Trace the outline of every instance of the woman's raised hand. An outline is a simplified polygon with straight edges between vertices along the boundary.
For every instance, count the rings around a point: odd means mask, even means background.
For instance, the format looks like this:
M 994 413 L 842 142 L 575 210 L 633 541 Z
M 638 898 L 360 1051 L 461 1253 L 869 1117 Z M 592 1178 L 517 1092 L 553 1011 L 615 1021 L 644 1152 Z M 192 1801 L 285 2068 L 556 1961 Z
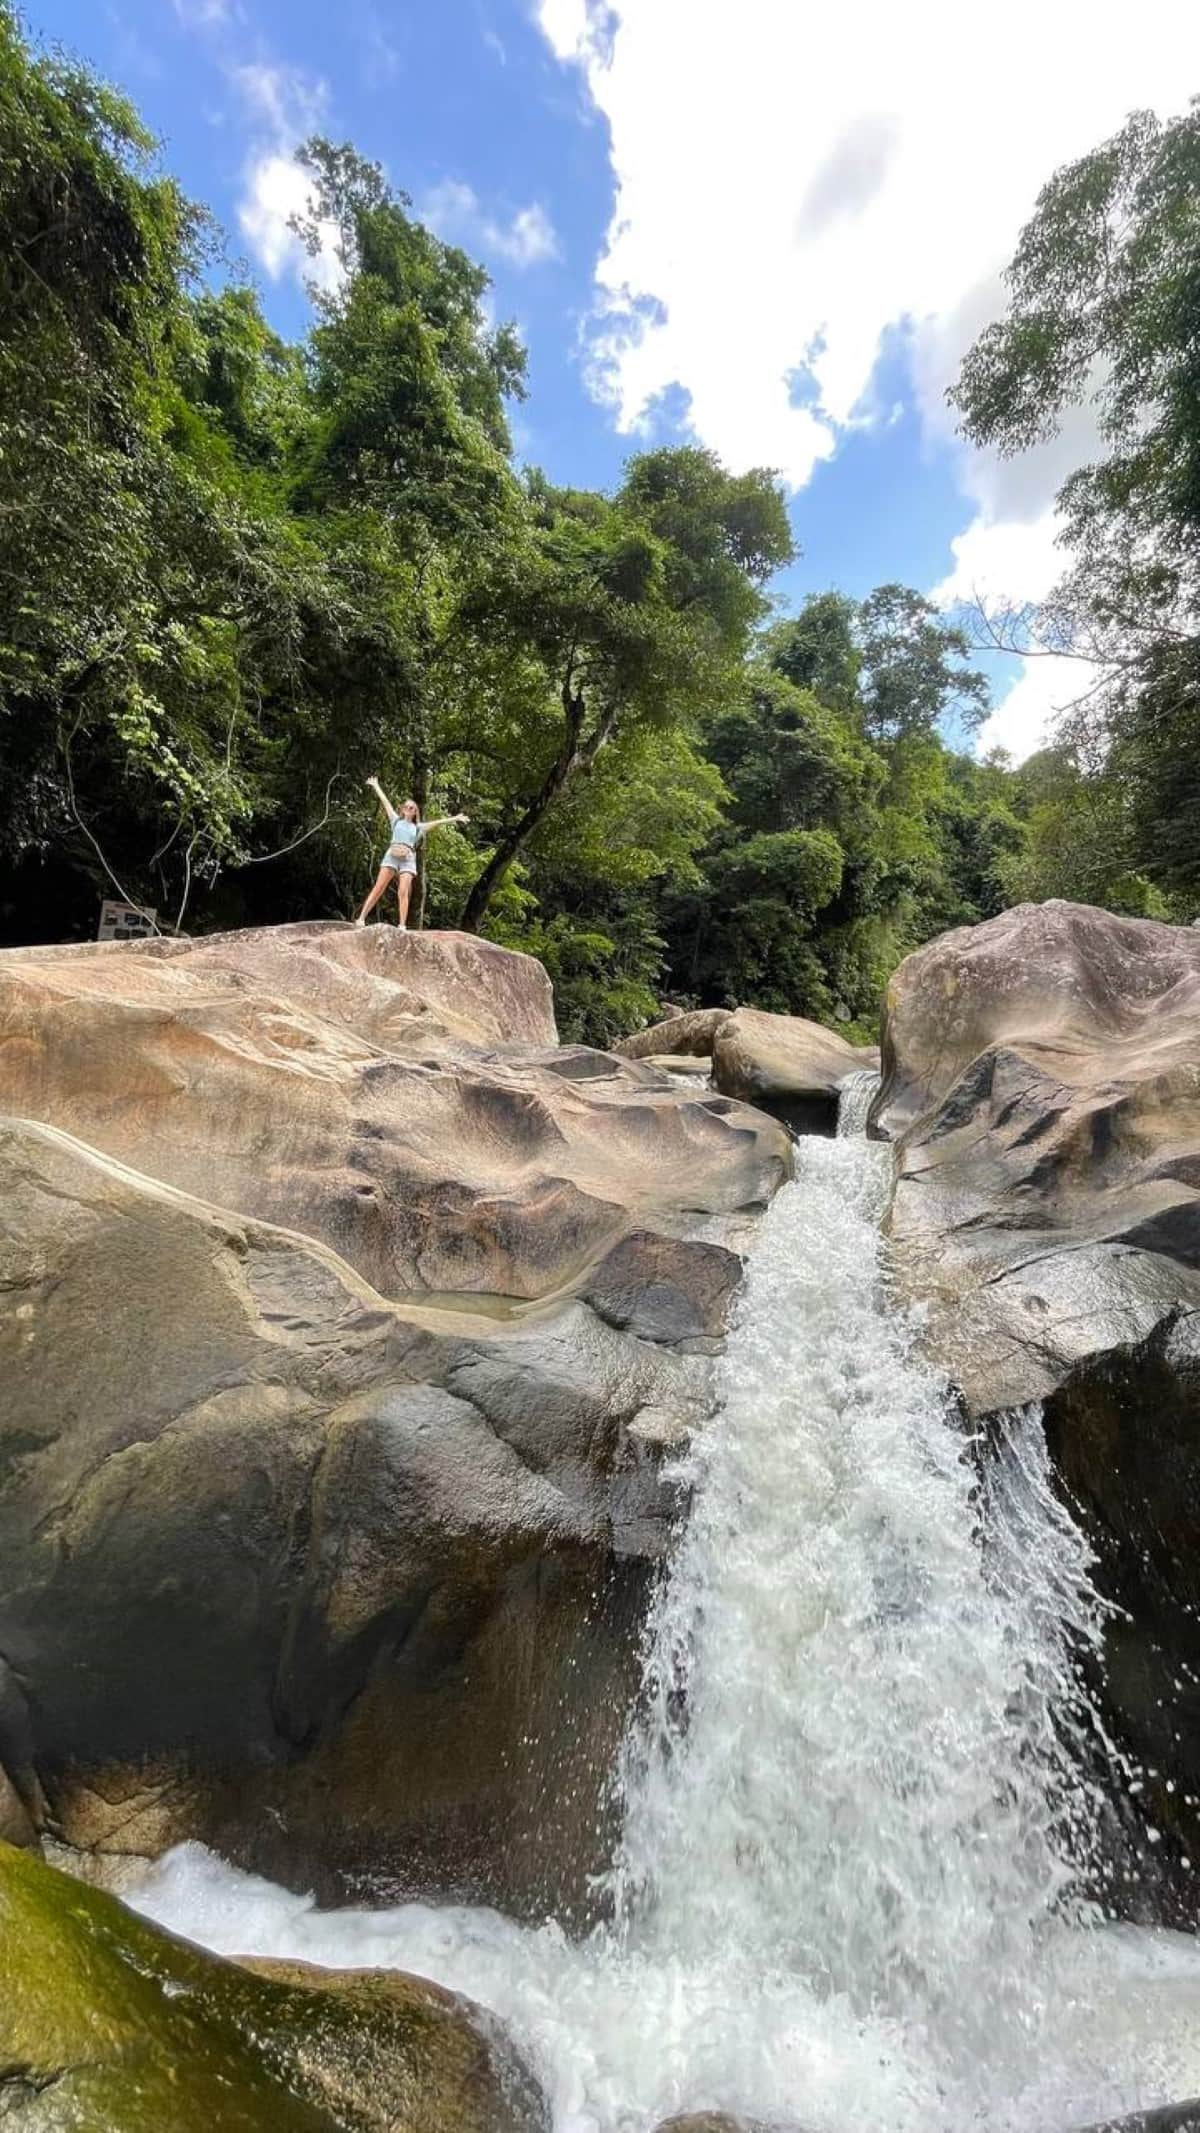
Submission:
M 460 812 L 452 818 L 458 824 L 467 824 L 470 820 L 469 816 L 465 813 Z

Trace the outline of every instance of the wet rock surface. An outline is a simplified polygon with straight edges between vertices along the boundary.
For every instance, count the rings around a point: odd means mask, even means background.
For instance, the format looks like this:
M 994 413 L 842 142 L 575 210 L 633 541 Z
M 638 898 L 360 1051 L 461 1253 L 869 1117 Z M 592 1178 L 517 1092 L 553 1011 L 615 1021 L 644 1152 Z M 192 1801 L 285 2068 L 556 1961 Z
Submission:
M 803 2133 L 796 2122 L 784 2125 L 777 2121 L 769 2125 L 763 2121 L 722 2113 L 703 2112 L 672 2117 L 660 2124 L 655 2133 Z
M 1161 2106 L 1123 2117 L 1096 2122 L 1085 2128 L 1077 2129 L 1077 2133 L 1200 2133 L 1200 2098 L 1193 2098 L 1180 2103 Z
M 1040 1399 L 1054 1459 L 1097 1552 L 1099 1585 L 1112 1604 L 1098 1689 L 1119 1745 L 1134 1765 L 1154 1837 L 1132 1827 L 1133 1880 L 1116 1900 L 1184 1924 L 1195 1921 L 1195 1879 L 1185 1863 L 1200 1847 L 1200 1270 L 1200 932 L 1117 917 L 1085 906 L 1025 906 L 935 941 L 902 964 L 888 990 L 876 1129 L 895 1141 L 897 1174 L 890 1220 L 892 1261 L 899 1295 L 924 1307 L 926 1342 L 977 1417 Z
M 0 1618 L 11 1683 L 0 1713 L 0 1752 L 21 1810 L 75 1844 L 146 1854 L 189 1833 L 284 1879 L 373 1875 L 490 1890 L 518 1903 L 585 1872 L 595 1846 L 595 1795 L 624 1711 L 648 1564 L 663 1543 L 671 1508 L 658 1477 L 658 1450 L 707 1413 L 709 1363 L 620 1333 L 582 1303 L 506 1328 L 460 1313 L 427 1319 L 389 1307 L 332 1254 L 292 1234 L 232 1218 L 123 1170 L 46 1128 L 11 1125 L 0 1132 L 7 1221 L 1 1280 Z
M 1132 1767 L 1137 1789 L 1122 1805 L 1137 1913 L 1193 1930 L 1198 1886 L 1190 1863 L 1200 1852 L 1200 1311 L 1166 1317 L 1146 1339 L 1079 1364 L 1044 1402 L 1047 1442 L 1096 1553 L 1098 1583 L 1116 1605 L 1105 1627 L 1103 1672 L 1095 1685 Z
M 533 2077 L 494 2019 L 455 1994 L 398 1972 L 331 1972 L 301 1963 L 223 1961 L 148 1924 L 105 1892 L 83 1886 L 31 1856 L 0 1844 L 0 1937 L 5 1949 L 4 1990 L 0 1997 L 0 2120 L 24 2133 L 265 2133 L 549 2133 L 549 2115 Z

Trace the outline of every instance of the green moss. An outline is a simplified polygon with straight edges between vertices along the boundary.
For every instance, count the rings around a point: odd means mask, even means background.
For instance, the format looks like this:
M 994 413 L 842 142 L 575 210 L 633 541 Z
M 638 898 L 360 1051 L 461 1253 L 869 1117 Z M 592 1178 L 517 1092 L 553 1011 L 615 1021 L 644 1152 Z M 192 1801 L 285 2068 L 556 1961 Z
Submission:
M 432 1985 L 392 1973 L 328 1973 L 299 1964 L 240 1965 L 224 1962 L 149 1925 L 112 1897 L 51 1869 L 36 1856 L 0 1843 L 0 2118 L 27 2133 L 396 2133 L 540 2133 L 545 2121 L 541 2100 L 513 2051 L 478 2027 L 464 2007 Z

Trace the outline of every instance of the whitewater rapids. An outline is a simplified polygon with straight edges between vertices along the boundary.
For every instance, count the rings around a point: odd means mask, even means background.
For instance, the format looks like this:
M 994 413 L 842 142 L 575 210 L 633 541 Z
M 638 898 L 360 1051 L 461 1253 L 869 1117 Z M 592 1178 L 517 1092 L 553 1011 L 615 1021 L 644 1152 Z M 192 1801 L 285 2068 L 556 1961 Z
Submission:
M 185 1844 L 156 1865 L 130 1899 L 146 1915 L 219 1951 L 414 1970 L 475 1998 L 503 2016 L 544 2082 L 558 2133 L 645 2133 L 673 2111 L 709 2108 L 801 2124 L 815 2133 L 1049 2133 L 1200 2091 L 1200 1956 L 1190 1938 L 1110 1927 L 1078 1891 L 1094 1855 L 1096 1734 L 1078 1663 L 1101 1632 L 1086 1544 L 1052 1488 L 1038 1416 L 1012 1416 L 997 1447 L 979 1460 L 903 1316 L 889 1308 L 879 1227 L 888 1155 L 857 1136 L 801 1143 L 796 1176 L 765 1217 L 722 1364 L 720 1412 L 685 1460 L 694 1505 L 648 1627 L 644 1696 L 616 1773 L 624 1832 L 606 1892 L 612 1923 L 575 1943 L 553 1922 L 527 1930 L 489 1910 L 424 1904 L 328 1912 Z

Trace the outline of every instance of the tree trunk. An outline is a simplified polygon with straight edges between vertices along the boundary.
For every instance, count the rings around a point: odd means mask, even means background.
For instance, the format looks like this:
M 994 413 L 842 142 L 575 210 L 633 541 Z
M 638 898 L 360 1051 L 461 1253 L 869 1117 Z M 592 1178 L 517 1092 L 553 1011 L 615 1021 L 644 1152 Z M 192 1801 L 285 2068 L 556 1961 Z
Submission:
M 433 634 L 424 597 L 426 572 L 430 558 L 427 551 L 418 575 L 418 589 L 422 598 L 417 618 L 417 634 L 420 647 L 419 674 L 410 716 L 411 796 L 417 805 L 419 821 L 425 819 L 429 797 L 429 736 L 426 712 L 426 679 L 432 662 Z M 419 843 L 416 850 L 417 882 L 414 913 L 410 904 L 410 924 L 417 930 L 424 930 L 427 895 L 427 874 L 423 845 Z
M 419 819 L 425 820 L 429 794 L 429 778 L 423 705 L 414 722 L 412 746 L 412 797 L 417 805 Z M 410 919 L 416 930 L 424 930 L 427 893 L 427 875 L 423 843 L 418 845 L 416 853 L 417 877 L 416 909 L 415 916 L 410 912 Z
M 416 850 L 417 878 L 417 904 L 415 916 L 415 930 L 424 930 L 427 895 L 427 870 L 424 844 L 422 840 Z M 428 800 L 428 777 L 423 765 L 414 771 L 413 786 L 413 798 L 417 801 L 419 818 L 424 821 Z
M 569 670 L 560 691 L 565 715 L 565 726 L 561 746 L 538 792 L 512 828 L 503 835 L 468 895 L 460 922 L 464 930 L 477 932 L 496 890 L 517 855 L 557 797 L 581 768 L 589 769 L 613 732 L 617 715 L 615 709 L 606 712 L 587 742 L 582 737 L 586 706 L 583 694 L 572 687 L 572 675 Z

